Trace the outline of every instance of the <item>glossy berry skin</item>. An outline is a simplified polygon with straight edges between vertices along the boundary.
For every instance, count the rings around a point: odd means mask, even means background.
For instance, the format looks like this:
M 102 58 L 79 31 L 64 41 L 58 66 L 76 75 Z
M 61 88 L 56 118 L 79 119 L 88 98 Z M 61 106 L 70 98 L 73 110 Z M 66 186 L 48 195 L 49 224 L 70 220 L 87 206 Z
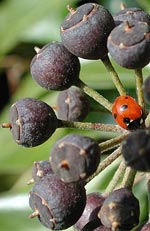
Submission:
M 122 145 L 122 154 L 125 160 L 127 166 L 129 166 L 134 169 L 138 171 L 146 172 L 150 172 L 150 141 L 149 143 L 150 137 L 150 130 L 148 129 L 139 129 L 141 130 L 137 130 L 129 134 L 127 138 L 123 140 Z
M 107 46 L 107 39 L 111 31 L 115 26 L 113 18 L 109 11 L 102 6 L 98 4 L 90 3 L 86 3 L 77 8 L 76 10 L 70 9 L 70 13 L 66 17 L 61 26 L 61 30 L 60 32 L 63 45 L 73 54 L 79 57 L 86 59 L 91 59 L 93 60 L 103 58 L 108 53 Z
M 113 104 L 112 110 L 112 114 L 114 118 L 118 125 L 119 125 L 123 128 L 129 130 L 133 130 L 141 127 L 143 123 L 143 113 L 141 108 L 134 98 L 133 98 L 130 96 L 120 96 L 116 98 Z
M 100 217 L 101 222 L 105 227 L 110 228 L 114 231 L 129 231 L 139 223 L 139 217 L 140 213 L 139 202 L 138 200 L 130 190 L 126 188 L 120 188 L 116 190 L 115 190 L 111 193 L 109 195 L 104 201 L 102 206 L 98 214 L 99 219 Z
M 48 90 L 64 90 L 68 88 L 73 85 L 76 85 L 79 76 L 80 70 L 80 63 L 78 57 L 77 57 L 71 53 L 64 47 L 62 43 L 58 42 L 52 42 L 47 44 L 42 48 L 38 50 L 36 55 L 33 58 L 31 62 L 30 68 L 31 74 L 34 80 L 42 87 Z
M 85 180 L 95 172 L 100 162 L 100 149 L 98 143 L 90 137 L 84 136 L 77 134 L 69 134 L 62 138 L 57 141 L 51 150 L 50 157 L 50 161 L 53 172 L 65 182 L 68 183 L 72 182 L 76 182 L 80 180 Z
M 35 182 L 39 181 L 40 179 L 46 175 L 50 175 L 53 174 L 53 173 L 50 162 L 47 160 L 43 160 L 41 161 L 36 161 L 33 163 L 32 174 L 32 178 L 34 181 Z
M 134 20 L 144 22 L 148 24 L 150 27 L 150 15 L 142 9 L 134 7 L 130 8 L 126 8 L 114 14 L 113 16 L 116 26 L 120 25 L 121 23 L 125 21 Z
M 100 221 L 100 220 L 97 215 L 106 197 L 103 195 L 97 192 L 92 192 L 94 193 L 87 194 L 86 203 L 86 205 L 81 217 L 80 218 L 76 223 L 74 226 L 75 230 L 79 231 L 88 230 L 94 230 L 101 225 L 102 225 Z
M 82 121 L 85 119 L 89 112 L 90 108 L 89 101 L 86 94 L 79 88 L 74 86 L 71 86 L 71 87 L 63 91 L 60 91 L 60 92 L 57 99 L 57 108 L 58 106 L 57 112 L 58 118 L 62 120 L 75 121 Z
M 86 201 L 86 192 L 84 187 L 81 182 L 73 183 L 67 183 L 67 184 L 60 180 L 61 179 L 53 174 L 49 174 L 51 175 L 46 175 L 39 180 L 35 182 L 35 183 L 29 195 L 29 204 L 33 211 L 33 212 L 29 217 L 31 218 L 38 217 L 39 220 L 43 225 L 51 230 L 63 230 L 75 224 L 82 214 L 85 207 Z
M 109 52 L 112 57 L 116 62 L 118 64 L 123 67 L 130 69 L 137 69 L 145 67 L 150 61 L 150 27 L 147 23 L 138 21 L 134 21 L 132 20 L 130 21 L 126 21 L 122 23 L 118 26 L 113 29 L 110 34 L 107 41 L 107 47 Z
M 12 134 L 14 139 L 17 143 L 18 144 L 27 147 L 34 147 L 43 143 L 54 133 L 57 127 L 58 120 L 53 110 L 49 105 L 44 102 L 43 101 L 32 98 L 24 98 L 15 102 L 11 107 L 9 113 L 9 120 L 11 125 L 11 129 L 10 130 Z

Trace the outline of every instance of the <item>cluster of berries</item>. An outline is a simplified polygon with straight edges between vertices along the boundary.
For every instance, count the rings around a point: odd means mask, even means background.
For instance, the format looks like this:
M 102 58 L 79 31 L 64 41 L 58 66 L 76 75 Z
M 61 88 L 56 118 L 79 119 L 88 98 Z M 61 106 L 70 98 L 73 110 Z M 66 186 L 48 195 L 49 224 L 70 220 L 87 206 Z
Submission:
M 144 98 L 150 104 L 150 76 L 143 82 L 142 70 L 150 61 L 150 15 L 141 9 L 135 8 L 125 8 L 113 16 L 103 6 L 93 3 L 87 3 L 75 9 L 68 6 L 69 13 L 60 27 L 61 42 L 53 42 L 46 45 L 41 49 L 35 48 L 37 53 L 31 63 L 31 74 L 33 78 L 39 85 L 47 90 L 60 91 L 57 104 L 57 117 L 53 108 L 44 102 L 33 98 L 20 99 L 10 107 L 10 122 L 1 126 L 10 128 L 14 139 L 18 144 L 27 147 L 33 147 L 42 144 L 54 133 L 57 128 L 63 127 L 99 130 L 121 133 L 121 136 L 99 144 L 90 137 L 74 134 L 68 135 L 57 141 L 51 151 L 49 160 L 34 162 L 31 182 L 34 184 L 29 196 L 29 204 L 33 211 L 30 217 L 38 217 L 41 223 L 46 227 L 53 230 L 59 230 L 66 229 L 73 225 L 75 230 L 81 231 L 128 231 L 138 225 L 140 213 L 139 202 L 132 192 L 133 183 L 137 171 L 150 172 L 150 144 L 149 115 L 146 110 Z M 80 63 L 79 58 L 94 60 L 101 60 L 110 73 L 120 95 L 112 104 L 107 99 L 80 80 Z M 119 178 L 118 170 L 114 177 L 110 192 L 86 194 L 85 184 L 122 154 L 123 158 L 118 169 L 125 172 L 122 184 L 118 187 Z M 135 70 L 138 102 L 127 94 L 120 80 L 109 59 L 108 52 L 119 65 L 126 68 Z M 82 122 L 90 111 L 90 105 L 87 94 L 112 113 L 118 125 Z M 101 162 L 101 153 L 115 147 L 115 151 Z M 137 229 L 146 231 L 150 229 L 150 222 Z

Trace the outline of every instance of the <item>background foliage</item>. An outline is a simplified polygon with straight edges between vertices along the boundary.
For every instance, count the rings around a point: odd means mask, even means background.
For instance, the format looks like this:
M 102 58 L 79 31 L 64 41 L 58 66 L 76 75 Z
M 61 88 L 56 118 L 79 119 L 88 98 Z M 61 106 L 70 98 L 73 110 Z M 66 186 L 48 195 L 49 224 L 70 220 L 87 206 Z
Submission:
M 24 1 L 16 0 L 1 0 L 0 3 L 0 124 L 9 120 L 8 115 L 8 111 L 11 104 L 16 100 L 25 97 L 34 97 L 43 100 L 51 105 L 55 105 L 58 92 L 48 92 L 40 87 L 32 80 L 29 69 L 31 58 L 35 55 L 34 46 L 41 47 L 47 43 L 54 40 L 60 41 L 60 36 L 59 31 L 60 25 L 67 13 L 66 5 L 69 4 L 74 7 L 86 1 L 68 0 L 28 0 Z M 32 220 L 28 219 L 28 215 L 32 212 L 28 206 L 28 200 L 27 196 L 31 186 L 27 186 L 26 182 L 31 178 L 32 165 L 33 161 L 48 159 L 50 150 L 53 144 L 60 138 L 66 134 L 72 132 L 76 132 L 81 133 L 81 131 L 73 131 L 69 129 L 57 129 L 52 138 L 42 145 L 31 149 L 27 149 L 19 146 L 14 142 L 10 133 L 7 129 L 0 129 L 0 230 L 4 231 L 11 230 L 25 231 L 30 230 L 42 231 L 46 230 L 36 219 Z M 90 86 L 99 91 L 111 101 L 118 95 L 112 82 L 104 67 L 100 61 L 87 61 L 81 60 L 81 73 L 80 78 Z M 117 165 L 117 161 L 113 165 L 108 168 L 90 184 L 87 187 L 87 191 L 91 192 L 95 190 L 103 191 L 112 177 Z M 132 71 L 126 70 L 113 63 L 119 73 L 122 81 L 126 87 L 129 94 L 134 96 L 135 92 L 134 88 L 135 84 Z M 147 203 L 146 192 L 144 186 L 144 180 L 137 184 L 134 191 L 140 199 L 142 211 L 141 220 L 146 219 Z M 113 123 L 112 117 L 104 113 L 97 112 L 90 113 L 86 120 L 91 121 L 107 123 Z M 121 1 L 117 0 L 104 0 L 98 2 L 108 8 L 112 14 L 120 10 L 120 5 Z M 150 4 L 149 0 L 137 1 L 131 1 L 127 0 L 123 2 L 128 6 L 137 6 L 141 7 L 150 13 Z M 113 134 L 93 131 L 88 133 L 87 131 L 83 133 L 101 141 L 111 138 Z M 148 68 L 144 70 L 145 78 L 148 74 Z M 98 105 L 91 100 L 91 104 L 96 108 Z

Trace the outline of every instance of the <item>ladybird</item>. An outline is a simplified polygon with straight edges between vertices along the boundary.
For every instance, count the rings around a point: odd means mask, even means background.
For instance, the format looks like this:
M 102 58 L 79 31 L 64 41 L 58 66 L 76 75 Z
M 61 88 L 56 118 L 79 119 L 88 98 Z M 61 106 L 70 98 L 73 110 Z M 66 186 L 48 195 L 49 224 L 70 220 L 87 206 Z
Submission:
M 143 112 L 140 106 L 136 101 L 135 99 L 130 96 L 120 96 L 115 99 L 115 100 L 112 107 L 112 114 L 116 122 L 123 128 L 129 130 L 133 130 L 141 127 L 144 121 L 143 118 Z

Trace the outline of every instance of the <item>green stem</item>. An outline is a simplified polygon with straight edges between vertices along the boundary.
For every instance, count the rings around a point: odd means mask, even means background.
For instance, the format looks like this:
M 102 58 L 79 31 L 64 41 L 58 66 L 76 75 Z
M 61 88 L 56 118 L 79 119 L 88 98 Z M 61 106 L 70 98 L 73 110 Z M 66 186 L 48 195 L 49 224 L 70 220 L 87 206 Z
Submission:
M 90 105 L 90 107 L 89 111 L 91 112 L 95 112 L 98 113 L 96 112 L 101 113 L 109 113 L 109 111 L 107 109 L 100 105 Z M 52 109 L 56 111 L 58 111 L 58 106 L 56 103 L 55 105 L 51 105 Z
M 111 193 L 116 187 L 118 183 L 123 176 L 126 168 L 126 165 L 124 161 L 122 160 L 118 168 L 109 184 L 106 190 L 106 192 Z
M 99 144 L 99 145 L 101 152 L 101 153 L 109 150 L 115 147 L 121 143 L 124 138 L 128 136 L 129 133 L 127 132 L 123 133 L 125 134 L 121 134 L 121 135 L 111 139 L 103 142 Z
M 84 122 L 74 122 L 70 121 L 58 120 L 58 127 L 56 128 L 74 128 L 84 130 L 96 130 L 109 132 L 113 132 L 122 133 L 123 131 L 123 129 L 117 125 L 107 124 L 98 123 Z
M 111 103 L 104 97 L 96 91 L 93 89 L 89 87 L 83 82 L 80 80 L 79 79 L 77 86 L 81 88 L 84 92 L 96 101 L 107 109 L 111 112 L 112 110 L 112 103 Z
M 100 163 L 95 173 L 86 180 L 86 184 L 87 183 L 91 180 L 101 172 L 107 167 L 121 155 L 121 149 L 120 147 L 118 148 L 111 154 Z
M 138 101 L 139 104 L 143 110 L 144 112 L 145 110 L 145 108 L 144 95 L 142 87 L 143 89 L 143 78 L 142 69 L 137 69 L 136 68 L 135 73 L 136 89 Z
M 130 167 L 126 167 L 126 169 L 124 177 L 120 187 L 124 188 L 124 187 L 129 189 L 132 190 L 133 185 L 136 174 L 136 170 L 135 170 Z
M 120 95 L 126 95 L 126 91 L 122 83 L 119 78 L 119 77 L 112 64 L 110 60 L 108 55 L 103 58 L 101 60 L 105 66 L 107 70 L 110 74 L 115 85 Z

